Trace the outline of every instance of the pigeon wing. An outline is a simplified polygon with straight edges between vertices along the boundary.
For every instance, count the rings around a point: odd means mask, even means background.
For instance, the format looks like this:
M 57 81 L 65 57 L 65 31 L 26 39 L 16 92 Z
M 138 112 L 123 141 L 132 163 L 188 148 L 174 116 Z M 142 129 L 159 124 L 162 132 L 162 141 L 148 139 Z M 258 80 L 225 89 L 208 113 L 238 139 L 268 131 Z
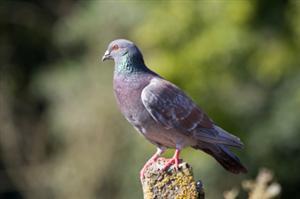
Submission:
M 177 87 L 169 82 L 165 80 L 158 78 L 154 78 L 143 90 L 141 95 L 142 101 L 147 110 L 153 118 L 156 121 L 162 124 L 167 129 L 173 128 L 181 131 L 187 134 L 192 134 L 190 133 L 199 127 L 209 129 L 213 128 L 213 123 L 203 111 L 199 109 L 187 95 Z M 217 136 L 212 132 L 207 131 L 202 133 L 203 138 L 207 137 Z
M 174 129 L 203 142 L 224 144 L 225 145 L 241 148 L 243 145 L 239 138 L 227 132 L 214 124 L 212 120 L 199 108 L 195 104 L 184 92 L 173 84 L 161 78 L 155 78 L 142 90 L 141 97 L 142 101 L 146 109 L 150 114 L 154 120 L 158 122 L 168 129 Z

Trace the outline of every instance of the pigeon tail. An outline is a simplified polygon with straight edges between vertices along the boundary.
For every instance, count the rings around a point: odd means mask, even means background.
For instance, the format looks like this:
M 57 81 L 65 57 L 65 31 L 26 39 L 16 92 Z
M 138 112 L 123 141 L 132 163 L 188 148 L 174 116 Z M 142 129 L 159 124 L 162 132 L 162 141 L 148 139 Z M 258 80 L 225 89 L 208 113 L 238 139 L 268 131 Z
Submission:
M 247 173 L 247 168 L 244 167 L 237 156 L 230 151 L 229 151 L 227 147 L 221 144 L 213 144 L 201 142 L 196 146 L 193 147 L 193 148 L 202 150 L 207 153 L 211 155 L 227 170 L 235 174 L 243 173 Z
M 225 140 L 224 145 L 232 146 L 238 148 L 243 148 L 244 144 L 241 142 L 240 138 L 237 137 L 229 133 L 220 127 L 216 125 L 214 125 L 214 129 L 218 132 L 218 138 L 221 140 Z
M 194 132 L 194 136 L 198 141 L 203 142 L 214 144 L 221 144 L 226 146 L 235 147 L 240 149 L 243 148 L 244 145 L 239 138 L 227 132 L 221 128 L 216 125 L 214 125 L 213 128 L 198 128 L 198 132 L 197 130 L 195 134 Z

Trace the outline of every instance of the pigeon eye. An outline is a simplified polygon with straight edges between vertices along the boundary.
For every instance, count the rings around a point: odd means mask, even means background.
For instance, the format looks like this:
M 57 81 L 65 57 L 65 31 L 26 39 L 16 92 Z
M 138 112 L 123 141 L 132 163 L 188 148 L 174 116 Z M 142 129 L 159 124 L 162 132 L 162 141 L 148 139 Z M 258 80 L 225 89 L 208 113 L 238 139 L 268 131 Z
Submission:
M 112 48 L 113 52 L 114 50 L 118 50 L 119 48 L 119 47 L 116 43 Z

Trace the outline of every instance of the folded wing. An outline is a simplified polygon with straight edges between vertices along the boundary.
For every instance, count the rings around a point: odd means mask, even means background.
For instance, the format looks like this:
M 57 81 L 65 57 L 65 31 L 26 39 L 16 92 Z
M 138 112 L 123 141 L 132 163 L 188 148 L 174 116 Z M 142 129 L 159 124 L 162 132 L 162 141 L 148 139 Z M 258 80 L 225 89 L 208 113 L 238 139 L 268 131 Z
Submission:
M 142 101 L 145 107 L 152 117 L 156 121 L 162 124 L 165 128 L 170 129 L 172 128 L 189 136 L 193 136 L 195 139 L 211 143 L 218 143 L 231 146 L 240 147 L 243 145 L 238 138 L 228 133 L 219 127 L 215 125 L 211 119 L 199 108 L 195 104 L 184 92 L 174 85 L 167 81 L 163 79 L 159 78 L 154 78 L 143 90 L 141 96 Z

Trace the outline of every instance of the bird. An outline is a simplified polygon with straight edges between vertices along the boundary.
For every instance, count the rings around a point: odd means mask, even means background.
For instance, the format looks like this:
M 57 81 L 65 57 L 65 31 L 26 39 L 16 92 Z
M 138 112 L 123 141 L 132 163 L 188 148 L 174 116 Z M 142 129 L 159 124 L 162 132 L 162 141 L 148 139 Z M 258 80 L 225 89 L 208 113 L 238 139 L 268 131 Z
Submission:
M 114 60 L 113 88 L 118 106 L 121 112 L 132 126 L 151 143 L 155 145 L 157 149 L 155 154 L 146 162 L 140 172 L 140 178 L 143 179 L 147 168 L 159 159 L 168 148 L 175 149 L 175 152 L 172 158 L 168 159 L 161 170 L 166 170 L 172 166 L 177 170 L 180 162 L 179 156 L 182 149 L 189 147 L 203 151 L 211 156 L 227 170 L 232 173 L 237 174 L 247 172 L 247 168 L 242 164 L 240 160 L 229 148 L 233 147 L 241 149 L 244 145 L 239 138 L 229 133 L 221 128 L 186 94 L 178 87 L 150 69 L 145 64 L 143 56 L 139 48 L 131 41 L 124 39 L 117 39 L 110 42 L 107 49 L 102 57 L 102 61 L 110 60 Z

